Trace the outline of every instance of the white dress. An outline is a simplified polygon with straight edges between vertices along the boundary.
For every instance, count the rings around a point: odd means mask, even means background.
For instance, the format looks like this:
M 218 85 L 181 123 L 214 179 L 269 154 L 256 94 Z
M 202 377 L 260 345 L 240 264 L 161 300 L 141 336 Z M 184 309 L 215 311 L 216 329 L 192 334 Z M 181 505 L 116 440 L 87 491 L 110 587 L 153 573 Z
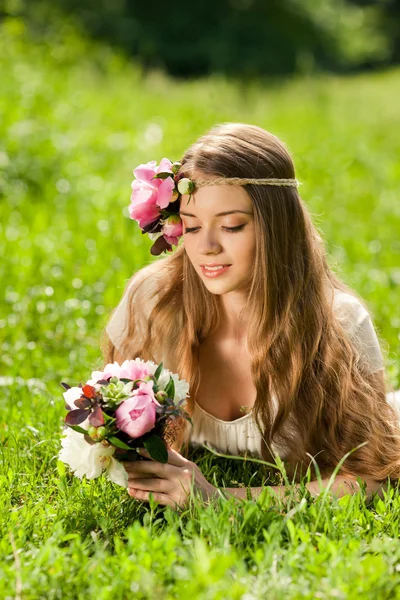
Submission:
M 195 448 L 206 443 L 219 452 L 238 456 L 246 454 L 260 458 L 261 434 L 257 426 L 251 410 L 239 418 L 233 421 L 222 420 L 210 414 L 194 401 L 194 408 L 192 417 L 193 425 L 189 435 L 190 444 Z M 353 296 L 341 291 L 336 291 L 334 299 L 334 309 L 342 324 L 347 331 L 352 342 L 358 349 L 364 371 L 371 374 L 384 369 L 384 364 L 379 342 L 370 315 L 358 300 Z M 106 332 L 116 348 L 119 349 L 123 338 L 123 332 L 126 320 L 127 300 L 127 293 L 125 293 L 106 328 Z M 387 400 L 394 405 L 400 414 L 400 391 L 387 394 Z M 272 444 L 273 451 L 284 459 L 285 449 Z M 168 361 L 160 357 L 159 361 L 164 360 L 164 364 L 168 369 Z

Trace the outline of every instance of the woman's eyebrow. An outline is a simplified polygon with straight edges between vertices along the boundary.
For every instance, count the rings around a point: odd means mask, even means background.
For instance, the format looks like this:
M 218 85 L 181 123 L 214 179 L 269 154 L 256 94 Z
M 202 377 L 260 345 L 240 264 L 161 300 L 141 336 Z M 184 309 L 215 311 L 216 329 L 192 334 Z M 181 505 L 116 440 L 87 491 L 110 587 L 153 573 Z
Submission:
M 236 213 L 241 213 L 251 215 L 252 213 L 247 211 L 239 210 L 230 210 L 232 211 L 227 211 L 218 213 L 214 216 L 223 216 Z M 195 217 L 196 215 L 189 213 L 185 213 L 187 212 L 180 211 L 180 214 L 186 216 Z

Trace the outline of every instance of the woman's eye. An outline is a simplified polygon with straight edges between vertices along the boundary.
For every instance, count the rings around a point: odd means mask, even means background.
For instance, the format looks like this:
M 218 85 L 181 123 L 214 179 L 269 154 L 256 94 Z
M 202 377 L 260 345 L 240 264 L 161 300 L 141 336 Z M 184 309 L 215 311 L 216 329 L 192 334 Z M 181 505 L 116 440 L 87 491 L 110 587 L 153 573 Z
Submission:
M 239 231 L 243 229 L 245 225 L 243 223 L 242 225 L 234 227 L 223 227 L 224 230 L 228 232 L 235 232 Z M 191 227 L 193 228 L 186 228 L 184 232 L 185 233 L 190 233 L 195 232 L 200 228 L 196 227 Z

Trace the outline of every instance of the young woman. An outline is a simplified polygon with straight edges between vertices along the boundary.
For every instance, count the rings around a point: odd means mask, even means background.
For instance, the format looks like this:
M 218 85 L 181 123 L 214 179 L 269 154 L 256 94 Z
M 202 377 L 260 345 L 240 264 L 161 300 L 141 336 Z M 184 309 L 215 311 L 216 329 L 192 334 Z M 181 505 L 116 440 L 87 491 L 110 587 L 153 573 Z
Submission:
M 288 463 L 289 473 L 300 475 L 314 456 L 325 484 L 344 454 L 367 441 L 346 459 L 331 490 L 338 495 L 358 490 L 357 476 L 366 482 L 368 494 L 378 491 L 387 478 L 400 478 L 400 434 L 397 411 L 388 402 L 382 352 L 369 314 L 362 300 L 337 277 L 328 266 L 324 245 L 299 194 L 293 161 L 281 140 L 258 126 L 227 122 L 213 128 L 190 147 L 182 159 L 179 174 L 199 184 L 193 193 L 180 196 L 179 213 L 183 223 L 183 243 L 172 253 L 142 268 L 129 281 L 122 299 L 106 327 L 108 342 L 103 356 L 106 363 L 138 357 L 160 363 L 191 383 L 187 410 L 193 419 L 193 428 L 184 421 L 169 451 L 169 460 L 166 465 L 150 460 L 127 464 L 130 496 L 147 501 L 151 491 L 157 503 L 185 507 L 192 483 L 205 500 L 218 492 L 195 464 L 186 458 L 188 444 L 199 445 L 206 441 L 222 453 L 257 456 L 273 463 L 276 453 Z M 247 497 L 245 488 L 224 488 L 235 497 Z M 312 481 L 307 486 L 313 495 L 321 492 L 317 481 Z M 283 487 L 273 486 L 278 495 L 285 493 Z M 255 498 L 262 488 L 251 488 Z

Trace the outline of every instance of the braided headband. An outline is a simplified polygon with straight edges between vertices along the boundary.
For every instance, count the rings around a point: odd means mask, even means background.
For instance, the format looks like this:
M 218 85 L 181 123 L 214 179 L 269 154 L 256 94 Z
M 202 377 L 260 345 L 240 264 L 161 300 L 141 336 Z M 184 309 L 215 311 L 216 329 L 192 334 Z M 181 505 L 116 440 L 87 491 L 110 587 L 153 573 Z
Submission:
M 251 184 L 260 185 L 283 186 L 298 187 L 301 183 L 296 179 L 287 179 L 265 178 L 264 179 L 240 178 L 236 177 L 232 178 L 226 178 L 222 177 L 211 180 L 195 180 L 195 187 L 198 188 L 210 185 L 229 184 L 233 185 L 237 184 L 240 185 Z
M 172 163 L 169 159 L 163 158 L 157 167 L 156 160 L 140 165 L 133 170 L 135 178 L 132 183 L 131 203 L 128 207 L 130 218 L 137 221 L 143 234 L 147 234 L 154 243 L 150 250 L 151 254 L 156 256 L 166 251 L 172 252 L 172 245 L 178 245 L 179 238 L 183 235 L 182 222 L 179 213 L 180 195 L 189 194 L 189 203 L 192 193 L 198 188 L 213 185 L 243 185 L 248 184 L 298 187 L 301 183 L 296 179 L 261 178 L 257 179 L 235 177 L 231 178 L 219 177 L 207 180 L 193 180 L 177 174 L 181 166 L 181 162 Z

